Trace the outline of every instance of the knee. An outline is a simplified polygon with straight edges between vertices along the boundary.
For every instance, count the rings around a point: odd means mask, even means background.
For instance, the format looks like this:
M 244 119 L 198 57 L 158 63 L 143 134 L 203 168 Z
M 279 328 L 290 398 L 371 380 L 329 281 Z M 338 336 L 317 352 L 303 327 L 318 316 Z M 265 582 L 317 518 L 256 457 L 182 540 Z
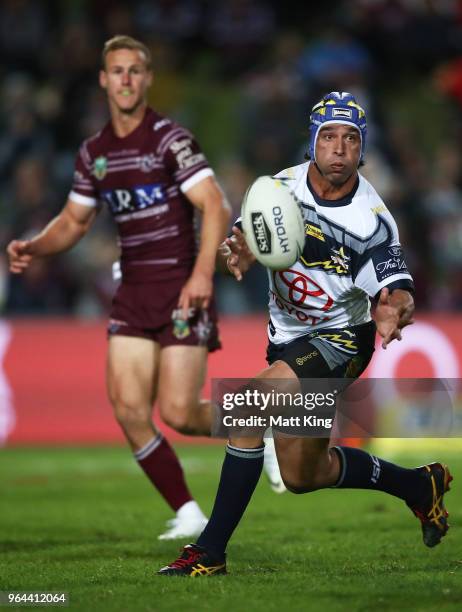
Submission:
M 135 427 L 137 428 L 148 425 L 149 426 L 151 421 L 150 412 L 150 407 L 141 405 L 139 403 L 128 400 L 121 397 L 113 397 L 111 400 L 115 417 L 120 426 L 125 430 L 129 430 Z
M 280 463 L 279 463 L 282 479 L 287 489 L 294 494 L 301 494 L 310 492 L 331 486 L 332 482 L 332 464 L 329 452 L 322 451 L 307 455 L 302 453 L 282 454 Z
M 160 404 L 159 409 L 162 420 L 170 427 L 176 431 L 185 435 L 190 435 L 195 432 L 190 422 L 189 413 L 189 405 L 181 400 L 168 401 L 162 401 Z
M 283 481 L 288 491 L 295 494 L 302 494 L 314 491 L 318 488 L 310 478 L 305 478 L 287 477 L 282 476 Z
M 314 491 L 319 488 L 319 476 L 317 473 L 316 469 L 309 469 L 308 471 L 305 465 L 302 469 L 297 470 L 295 466 L 291 465 L 292 466 L 281 466 L 281 476 L 285 485 L 287 490 L 295 494 L 302 494 Z

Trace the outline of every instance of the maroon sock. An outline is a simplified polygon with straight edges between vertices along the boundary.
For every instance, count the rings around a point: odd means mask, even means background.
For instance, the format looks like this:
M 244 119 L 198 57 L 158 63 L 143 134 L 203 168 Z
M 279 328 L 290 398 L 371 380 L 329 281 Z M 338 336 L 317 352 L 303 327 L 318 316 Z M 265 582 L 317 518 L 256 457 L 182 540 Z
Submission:
M 141 449 L 135 453 L 135 457 L 139 464 L 153 484 L 165 499 L 172 509 L 176 511 L 187 502 L 193 499 L 185 482 L 183 470 L 175 453 L 166 439 L 160 433 Z

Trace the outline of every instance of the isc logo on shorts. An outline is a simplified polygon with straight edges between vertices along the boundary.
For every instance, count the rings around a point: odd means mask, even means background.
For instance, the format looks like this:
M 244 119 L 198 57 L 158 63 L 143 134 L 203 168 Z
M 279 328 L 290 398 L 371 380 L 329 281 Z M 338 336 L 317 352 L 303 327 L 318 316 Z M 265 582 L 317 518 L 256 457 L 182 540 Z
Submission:
M 297 365 L 301 366 L 308 360 L 318 355 L 318 353 L 317 351 L 313 351 L 313 352 L 307 354 L 300 357 L 297 357 L 295 361 L 296 361 Z
M 102 192 L 102 197 L 109 207 L 112 214 L 117 215 L 129 212 L 133 212 L 147 208 L 166 201 L 166 196 L 164 186 L 159 183 L 137 186 L 132 189 L 120 189 L 110 190 Z

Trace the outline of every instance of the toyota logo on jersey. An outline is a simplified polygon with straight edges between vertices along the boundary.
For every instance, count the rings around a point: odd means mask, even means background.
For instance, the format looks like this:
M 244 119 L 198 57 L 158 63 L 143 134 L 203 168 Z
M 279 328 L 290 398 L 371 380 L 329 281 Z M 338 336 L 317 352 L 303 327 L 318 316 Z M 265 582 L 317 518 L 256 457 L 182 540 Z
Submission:
M 314 310 L 318 310 L 326 312 L 330 310 L 334 302 L 332 297 L 317 283 L 311 278 L 297 270 L 291 269 L 281 271 L 273 272 L 273 279 L 274 287 L 280 299 L 295 306 L 300 309 Z

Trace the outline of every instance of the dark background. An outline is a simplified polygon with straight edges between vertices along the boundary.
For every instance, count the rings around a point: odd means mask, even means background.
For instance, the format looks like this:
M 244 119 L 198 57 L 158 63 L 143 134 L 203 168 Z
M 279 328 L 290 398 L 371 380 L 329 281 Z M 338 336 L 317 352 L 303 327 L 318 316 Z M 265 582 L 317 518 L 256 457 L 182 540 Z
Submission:
M 155 77 L 149 101 L 158 111 L 172 116 L 194 132 L 212 164 L 237 216 L 245 188 L 260 174 L 270 174 L 303 161 L 310 107 L 329 90 L 350 90 L 368 113 L 369 135 L 364 175 L 370 180 L 395 216 L 417 289 L 416 297 L 419 310 L 456 311 L 462 306 L 462 6 L 461 0 L 378 0 L 336 1 L 301 10 L 292 2 L 236 0 L 216 1 L 180 0 L 115 2 L 76 0 L 4 0 L 0 2 L 0 218 L 0 312 L 7 316 L 65 315 L 96 317 L 106 314 L 114 287 L 110 269 L 117 255 L 113 222 L 105 211 L 87 237 L 66 255 L 35 262 L 23 277 L 9 277 L 3 249 L 10 239 L 32 235 L 62 208 L 70 188 L 75 153 L 81 141 L 101 128 L 107 117 L 106 99 L 97 82 L 102 43 L 115 34 L 130 34 L 143 40 L 153 51 Z M 228 278 L 217 278 L 219 305 L 222 313 L 242 313 L 264 309 L 266 302 L 266 276 L 258 266 L 249 273 L 242 287 Z

